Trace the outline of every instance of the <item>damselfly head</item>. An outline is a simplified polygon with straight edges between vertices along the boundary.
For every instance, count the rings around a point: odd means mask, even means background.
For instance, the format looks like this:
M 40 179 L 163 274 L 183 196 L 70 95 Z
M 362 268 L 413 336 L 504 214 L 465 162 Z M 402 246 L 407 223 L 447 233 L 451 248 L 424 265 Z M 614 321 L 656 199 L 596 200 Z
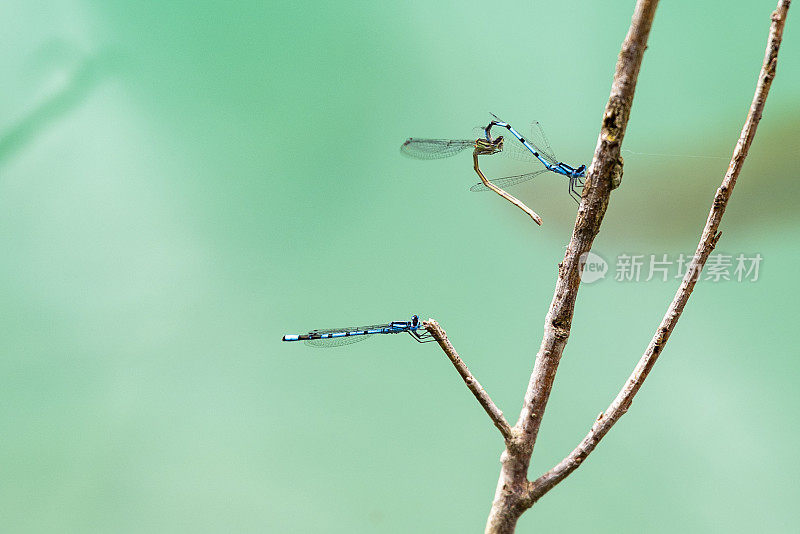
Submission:
M 477 139 L 475 142 L 475 149 L 479 155 L 489 155 L 497 153 L 502 151 L 503 147 L 503 137 L 501 136 L 496 139 Z
M 484 129 L 484 134 L 485 138 L 489 141 L 493 141 L 494 139 L 491 134 L 491 129 L 495 126 L 501 124 L 505 124 L 498 120 L 492 120 Z M 498 139 L 501 137 L 503 136 L 499 136 Z
M 413 327 L 417 327 L 419 324 L 419 319 L 417 315 L 413 315 L 411 319 L 412 328 Z

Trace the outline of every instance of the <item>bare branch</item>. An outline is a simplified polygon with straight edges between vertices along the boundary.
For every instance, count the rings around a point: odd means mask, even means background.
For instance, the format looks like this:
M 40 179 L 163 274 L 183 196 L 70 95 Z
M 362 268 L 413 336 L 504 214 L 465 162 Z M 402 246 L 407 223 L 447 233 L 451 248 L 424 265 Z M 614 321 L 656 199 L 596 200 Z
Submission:
M 502 412 L 494 403 L 478 381 L 474 377 L 459 356 L 447 337 L 445 332 L 435 320 L 431 319 L 424 321 L 423 325 L 431 334 L 448 357 L 470 390 L 489 416 L 506 441 L 511 440 L 511 428 L 509 424 L 505 419 Z
M 790 0 L 781 0 L 773 13 L 766 53 L 751 106 L 724 179 L 715 196 L 694 257 L 671 304 L 645 352 L 622 389 L 605 412 L 598 417 L 587 436 L 568 456 L 552 469 L 530 485 L 531 498 L 534 502 L 581 465 L 582 461 L 592 452 L 599 442 L 622 416 L 626 413 L 639 389 L 658 358 L 678 321 L 700 275 L 707 259 L 714 248 L 721 234 L 718 230 L 724 212 L 756 132 L 770 87 L 776 72 L 777 57 Z
M 540 226 L 542 225 L 542 220 L 539 215 L 528 207 L 522 202 L 502 189 L 498 187 L 487 179 L 483 174 L 479 167 L 478 159 L 479 153 L 479 148 L 476 147 L 473 153 L 474 169 L 477 174 L 484 185 L 519 208 L 531 217 L 536 224 Z
M 581 255 L 590 250 L 594 239 L 598 233 L 607 207 L 614 180 L 621 171 L 620 147 L 625 133 L 637 80 L 658 0 L 638 0 L 629 30 L 619 55 L 609 100 L 605 109 L 601 129 L 592 163 L 589 169 L 572 237 L 559 270 L 554 296 L 545 321 L 543 339 L 537 356 L 520 416 L 515 428 L 515 442 L 508 447 L 501 458 L 502 466 L 494 500 L 485 531 L 498 534 L 513 532 L 519 516 L 530 506 L 527 473 L 533 449 L 561 356 L 569 336 L 574 307 L 580 282 L 579 263 Z
M 618 59 L 612 90 L 604 115 L 602 127 L 592 164 L 587 174 L 587 179 L 572 238 L 569 244 L 563 261 L 559 266 L 559 274 L 553 300 L 546 319 L 544 337 L 538 354 L 521 415 L 517 424 L 533 448 L 560 359 L 570 333 L 572 316 L 580 282 L 579 263 L 580 256 L 589 250 L 598 232 L 606 210 L 612 185 L 611 176 L 618 171 L 620 150 L 632 104 L 636 82 L 658 0 L 638 0 L 632 23 Z

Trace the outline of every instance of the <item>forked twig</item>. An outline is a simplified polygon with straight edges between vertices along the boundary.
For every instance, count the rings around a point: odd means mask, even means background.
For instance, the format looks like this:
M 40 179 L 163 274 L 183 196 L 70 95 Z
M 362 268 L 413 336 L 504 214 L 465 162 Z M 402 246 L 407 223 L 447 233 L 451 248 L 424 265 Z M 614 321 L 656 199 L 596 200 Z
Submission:
M 606 411 L 597 418 L 590 431 L 577 447 L 559 464 L 530 484 L 530 499 L 534 502 L 576 469 L 628 409 L 666 344 L 693 290 L 707 259 L 720 238 L 719 225 L 756 132 L 770 87 L 775 75 L 778 51 L 780 46 L 790 0 L 781 0 L 772 15 L 772 22 L 764 60 L 751 106 L 725 176 L 716 193 L 695 254 L 673 300 L 647 348 L 628 380 Z
M 425 328 L 433 337 L 448 357 L 470 390 L 489 416 L 506 441 L 511 440 L 511 427 L 504 417 L 502 412 L 494 403 L 478 381 L 473 376 L 448 339 L 445 332 L 434 319 L 428 319 L 422 323 Z
M 544 335 L 535 363 L 519 419 L 514 427 L 510 427 L 500 411 L 467 368 L 438 324 L 432 319 L 423 324 L 447 355 L 472 392 L 506 440 L 506 449 L 501 456 L 502 468 L 486 529 L 486 533 L 513 533 L 519 517 L 541 497 L 576 469 L 627 410 L 662 351 L 686 304 L 709 256 L 720 238 L 719 225 L 755 134 L 776 69 L 777 57 L 790 0 L 780 0 L 774 13 L 766 52 L 753 101 L 726 174 L 716 194 L 695 255 L 677 292 L 653 338 L 629 379 L 606 411 L 597 418 L 587 436 L 563 461 L 533 482 L 527 480 L 528 467 L 561 356 L 570 333 L 572 316 L 580 282 L 580 256 L 590 250 L 602 222 L 614 184 L 613 180 L 621 171 L 620 147 L 625 133 L 637 80 L 658 0 L 638 0 L 629 30 L 618 59 L 612 87 L 594 157 L 588 173 L 572 237 L 559 270 L 555 293 L 545 321 Z M 473 157 L 475 170 L 484 185 L 527 213 L 538 224 L 542 224 L 539 216 L 518 200 L 490 182 L 479 169 L 478 156 L 483 154 L 477 141 Z

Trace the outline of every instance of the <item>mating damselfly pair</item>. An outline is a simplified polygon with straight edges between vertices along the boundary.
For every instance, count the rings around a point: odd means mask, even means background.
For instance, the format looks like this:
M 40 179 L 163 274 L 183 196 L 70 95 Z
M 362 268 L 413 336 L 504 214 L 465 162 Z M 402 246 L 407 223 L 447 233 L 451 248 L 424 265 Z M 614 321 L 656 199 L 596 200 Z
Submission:
M 541 219 L 517 200 L 493 185 L 506 187 L 527 181 L 542 173 L 551 172 L 567 177 L 569 181 L 569 194 L 577 201 L 581 200 L 578 189 L 582 187 L 586 168 L 584 164 L 576 168 L 559 161 L 556 157 L 539 122 L 534 122 L 531 139 L 526 139 L 510 125 L 493 115 L 494 119 L 484 129 L 484 138 L 475 140 L 431 139 L 409 138 L 401 147 L 402 153 L 420 159 L 435 159 L 449 157 L 469 148 L 473 148 L 475 170 L 484 182 L 472 186 L 471 191 L 485 191 L 491 188 L 526 211 L 541 225 Z M 421 344 L 435 340 L 420 322 L 417 315 L 413 315 L 409 321 L 395 321 L 375 325 L 318 330 L 314 330 L 305 334 L 283 335 L 283 341 L 303 341 L 309 345 L 317 347 L 334 347 L 355 343 L 375 334 L 394 334 L 406 332 Z M 477 157 L 501 152 L 524 161 L 541 163 L 545 168 L 524 174 L 502 178 L 489 182 L 479 170 Z M 493 137 L 491 131 L 494 126 L 507 129 L 519 142 L 505 147 L 503 136 Z
M 545 172 L 551 172 L 567 177 L 569 181 L 569 194 L 576 202 L 580 201 L 579 189 L 583 187 L 586 166 L 573 167 L 558 160 L 539 122 L 533 122 L 530 137 L 526 139 L 509 124 L 492 114 L 494 118 L 484 129 L 485 140 L 408 138 L 400 148 L 405 155 L 419 159 L 436 159 L 449 157 L 471 148 L 478 150 L 481 155 L 501 153 L 518 160 L 541 163 L 545 168 L 531 172 L 492 180 L 494 184 L 500 187 L 509 187 L 529 180 Z M 504 145 L 502 136 L 494 138 L 491 133 L 491 129 L 496 126 L 506 129 L 520 142 Z M 471 191 L 489 191 L 488 187 L 482 183 L 477 183 L 470 188 Z
M 417 315 L 413 315 L 409 321 L 394 321 L 382 324 L 356 327 L 345 327 L 332 329 L 314 330 L 306 334 L 290 335 L 284 335 L 282 341 L 304 341 L 307 345 L 325 348 L 346 345 L 361 341 L 375 334 L 394 334 L 407 332 L 417 341 L 422 343 L 434 341 L 430 333 L 425 330 Z

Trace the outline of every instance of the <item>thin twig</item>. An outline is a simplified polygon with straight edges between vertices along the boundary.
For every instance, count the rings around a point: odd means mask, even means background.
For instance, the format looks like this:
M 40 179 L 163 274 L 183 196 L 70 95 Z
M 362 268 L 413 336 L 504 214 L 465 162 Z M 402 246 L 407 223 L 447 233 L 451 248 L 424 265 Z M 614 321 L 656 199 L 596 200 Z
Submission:
M 560 359 L 569 336 L 574 307 L 580 282 L 579 265 L 581 255 L 589 251 L 605 214 L 612 188 L 612 178 L 619 175 L 621 168 L 620 148 L 627 125 L 639 71 L 658 1 L 654 0 L 638 0 L 629 30 L 619 55 L 609 100 L 605 109 L 600 133 L 593 160 L 588 172 L 574 230 L 563 261 L 560 265 L 554 296 L 545 321 L 543 339 L 536 359 L 520 416 L 514 428 L 515 440 L 501 456 L 502 467 L 494 499 L 486 528 L 487 533 L 512 533 L 520 515 L 531 506 L 527 477 L 528 468 L 542 418 L 551 390 Z
M 592 452 L 599 442 L 628 409 L 666 344 L 693 290 L 707 259 L 714 248 L 721 234 L 718 228 L 756 132 L 770 87 L 776 72 L 777 57 L 790 0 L 781 0 L 772 15 L 772 22 L 764 60 L 751 106 L 725 176 L 715 196 L 695 254 L 673 300 L 645 352 L 622 389 L 605 412 L 598 417 L 589 433 L 569 455 L 552 469 L 531 484 L 530 491 L 532 502 L 539 498 L 581 465 L 582 461 Z
M 478 158 L 479 154 L 479 148 L 476 148 L 473 153 L 474 169 L 477 174 L 484 185 L 519 208 L 531 217 L 536 224 L 542 226 L 542 220 L 539 215 L 516 198 L 494 184 L 487 179 L 479 168 Z
M 428 321 L 424 321 L 423 325 L 431 334 L 448 357 L 470 390 L 489 416 L 506 441 L 511 440 L 511 427 L 504 417 L 502 412 L 494 403 L 478 381 L 474 377 L 459 356 L 447 337 L 445 332 L 436 321 L 432 319 L 428 319 Z

